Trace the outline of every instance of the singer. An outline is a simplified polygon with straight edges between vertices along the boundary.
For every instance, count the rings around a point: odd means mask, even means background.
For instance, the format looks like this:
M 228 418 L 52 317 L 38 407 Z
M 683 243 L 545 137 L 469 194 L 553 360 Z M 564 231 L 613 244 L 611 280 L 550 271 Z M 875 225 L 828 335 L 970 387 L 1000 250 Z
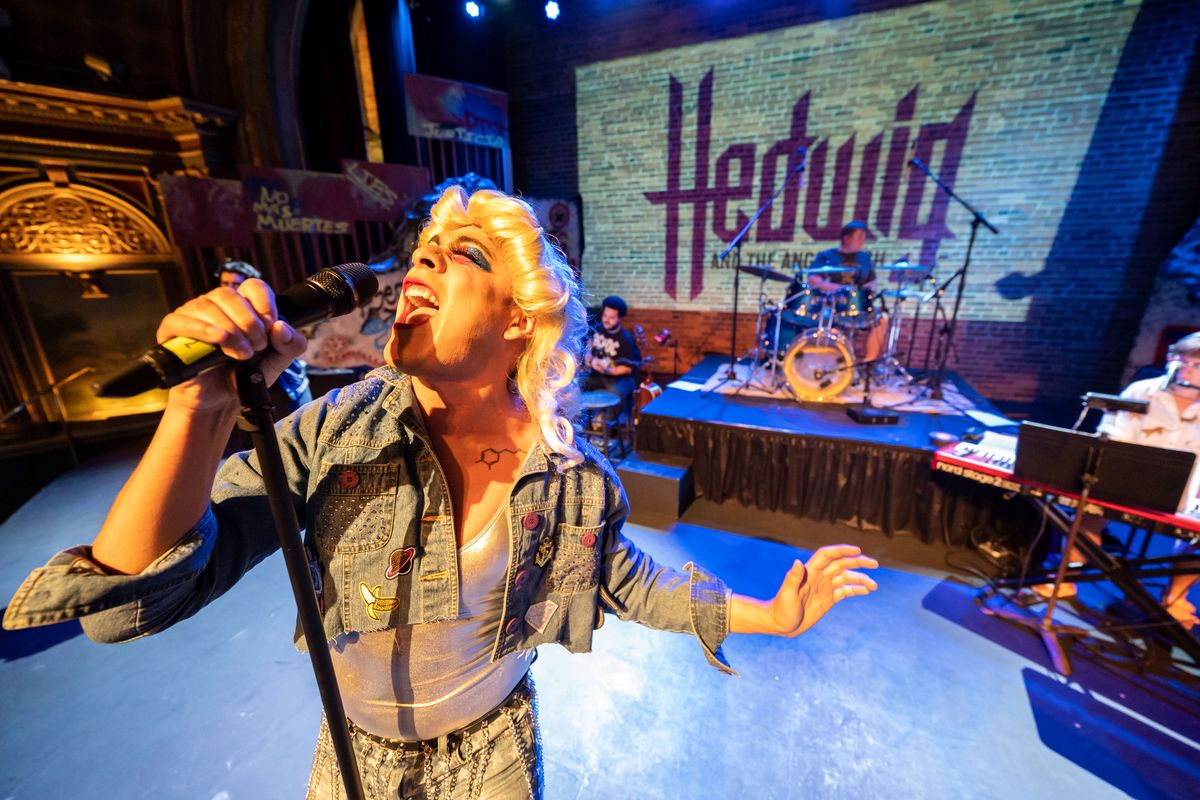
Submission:
M 393 797 L 542 798 L 543 785 L 536 697 L 529 671 L 537 645 L 559 643 L 572 652 L 586 652 L 605 612 L 655 628 L 693 635 L 709 664 L 732 674 L 720 646 L 730 632 L 795 636 L 809 629 L 843 598 L 870 594 L 877 584 L 860 570 L 878 565 L 853 545 L 826 546 L 787 571 L 774 598 L 761 600 L 736 594 L 695 563 L 681 571 L 655 563 L 621 533 L 629 507 L 612 466 L 572 432 L 574 382 L 585 322 L 578 286 L 561 252 L 549 243 L 527 203 L 495 191 L 464 192 L 455 186 L 440 196 L 414 252 L 386 353 L 388 365 L 305 406 L 276 425 L 294 503 L 306 529 L 305 540 L 324 618 L 326 641 L 297 643 L 298 647 L 330 647 L 364 781 Z M 155 633 L 198 612 L 276 548 L 256 455 L 240 452 L 217 466 L 239 408 L 227 364 L 173 387 L 157 433 L 91 546 L 71 548 L 31 575 L 6 614 L 6 626 L 24 626 L 80 616 L 90 638 L 116 643 Z M 237 290 L 218 288 L 164 317 L 157 338 L 184 336 L 215 344 L 235 360 L 269 349 L 261 368 L 271 378 L 305 350 L 304 338 L 277 317 L 272 292 L 262 281 L 248 280 Z M 340 797 L 340 776 L 323 723 L 309 781 L 308 798 Z

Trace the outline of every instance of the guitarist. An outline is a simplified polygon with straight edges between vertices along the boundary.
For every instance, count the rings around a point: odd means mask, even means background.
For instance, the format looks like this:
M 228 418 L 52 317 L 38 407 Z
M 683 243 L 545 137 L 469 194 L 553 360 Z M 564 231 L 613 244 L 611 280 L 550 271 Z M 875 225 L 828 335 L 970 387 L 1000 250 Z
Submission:
M 641 365 L 642 355 L 633 335 L 623 327 L 622 322 L 628 311 L 627 303 L 619 296 L 609 296 L 603 299 L 599 323 L 592 331 L 586 365 L 592 370 L 583 383 L 583 391 L 605 390 L 621 396 L 624 408 L 637 387 L 636 368 Z

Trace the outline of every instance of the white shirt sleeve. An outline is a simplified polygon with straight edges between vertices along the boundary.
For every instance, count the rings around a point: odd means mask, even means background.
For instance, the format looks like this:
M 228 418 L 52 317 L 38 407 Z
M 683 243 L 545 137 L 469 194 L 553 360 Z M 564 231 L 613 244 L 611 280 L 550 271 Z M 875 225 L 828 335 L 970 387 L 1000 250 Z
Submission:
M 1134 443 L 1140 443 L 1145 415 L 1126 412 L 1107 412 L 1103 416 L 1097 428 L 1097 432 L 1113 440 Z M 1148 400 L 1161 385 L 1161 379 L 1156 378 L 1132 383 L 1119 394 L 1122 398 L 1136 400 Z

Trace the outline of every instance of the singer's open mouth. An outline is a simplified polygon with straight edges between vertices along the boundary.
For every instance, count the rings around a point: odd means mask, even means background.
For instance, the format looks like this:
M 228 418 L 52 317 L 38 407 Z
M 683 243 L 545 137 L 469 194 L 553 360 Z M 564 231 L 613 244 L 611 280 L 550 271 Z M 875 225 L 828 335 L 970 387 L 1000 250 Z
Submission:
M 406 327 L 416 327 L 429 321 L 440 309 L 440 303 L 435 293 L 428 286 L 410 279 L 406 279 L 403 285 L 402 296 L 403 307 L 397 317 L 397 323 Z

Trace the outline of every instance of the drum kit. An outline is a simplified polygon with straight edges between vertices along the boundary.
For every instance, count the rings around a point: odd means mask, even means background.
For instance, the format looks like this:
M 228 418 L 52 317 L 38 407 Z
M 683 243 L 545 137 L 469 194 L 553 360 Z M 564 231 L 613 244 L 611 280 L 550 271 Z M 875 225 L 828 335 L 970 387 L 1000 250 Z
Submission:
M 842 280 L 856 271 L 856 267 L 830 266 L 808 269 L 799 266 L 792 276 L 766 266 L 740 266 L 736 269 L 759 280 L 759 295 L 754 348 L 747 357 L 754 368 L 744 385 L 772 394 L 787 389 L 797 400 L 822 402 L 837 398 L 859 381 L 869 395 L 873 379 L 877 389 L 901 391 L 915 382 L 897 356 L 907 301 L 915 299 L 919 303 L 929 296 L 916 286 L 929 280 L 930 267 L 913 265 L 903 260 L 881 268 L 896 287 L 875 294 L 852 283 L 828 292 L 809 283 L 814 276 L 827 283 Z M 855 331 L 869 331 L 880 325 L 887 325 L 886 343 L 880 356 L 870 362 L 857 360 L 852 341 Z M 768 298 L 768 284 L 788 283 L 784 298 L 776 300 Z

